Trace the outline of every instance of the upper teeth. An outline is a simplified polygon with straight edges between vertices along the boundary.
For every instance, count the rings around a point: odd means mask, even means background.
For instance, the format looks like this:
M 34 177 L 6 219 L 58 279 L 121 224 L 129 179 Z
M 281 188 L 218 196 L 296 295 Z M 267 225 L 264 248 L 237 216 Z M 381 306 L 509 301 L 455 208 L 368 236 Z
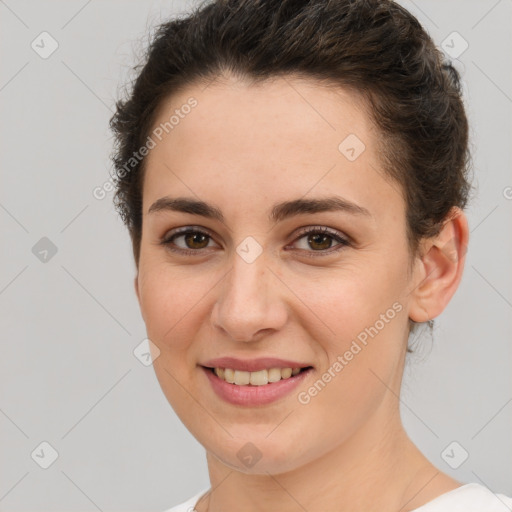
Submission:
M 279 381 L 279 380 L 288 378 L 299 373 L 301 369 L 299 368 L 274 368 L 251 372 L 247 371 L 235 370 L 228 368 L 214 368 L 214 371 L 217 376 L 229 383 L 232 383 L 238 385 L 247 385 L 249 384 L 257 386 Z

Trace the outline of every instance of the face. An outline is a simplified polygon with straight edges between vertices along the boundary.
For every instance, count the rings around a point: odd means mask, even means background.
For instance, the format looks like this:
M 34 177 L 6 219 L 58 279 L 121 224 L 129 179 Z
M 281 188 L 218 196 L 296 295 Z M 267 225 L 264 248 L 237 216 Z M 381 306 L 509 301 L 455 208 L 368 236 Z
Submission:
M 363 431 L 381 434 L 399 418 L 396 400 L 390 401 L 388 387 L 399 390 L 408 333 L 408 312 L 415 273 L 408 274 L 409 256 L 406 238 L 405 204 L 399 187 L 384 176 L 377 146 L 378 134 L 354 93 L 288 77 L 254 86 L 230 78 L 207 86 L 191 86 L 165 101 L 154 126 L 162 126 L 177 109 L 179 119 L 147 155 L 143 194 L 143 231 L 136 289 L 149 339 L 154 343 L 154 369 L 166 397 L 187 428 L 209 452 L 226 465 L 248 473 L 281 472 L 300 467 L 343 445 Z M 288 378 L 290 367 L 303 369 Z M 209 367 L 228 368 L 217 375 Z

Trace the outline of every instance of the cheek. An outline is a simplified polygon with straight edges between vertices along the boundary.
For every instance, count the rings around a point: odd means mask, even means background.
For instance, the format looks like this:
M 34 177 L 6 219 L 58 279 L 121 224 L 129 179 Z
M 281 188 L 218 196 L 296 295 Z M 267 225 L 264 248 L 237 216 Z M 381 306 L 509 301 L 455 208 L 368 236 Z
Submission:
M 361 279 L 342 279 L 323 288 L 324 292 L 309 295 L 313 308 L 329 328 L 320 328 L 318 320 L 314 320 L 317 326 L 312 334 L 324 353 L 322 358 L 325 362 L 311 387 L 302 390 L 301 403 L 311 400 L 304 407 L 304 414 L 308 417 L 314 417 L 322 426 L 324 438 L 335 439 L 339 437 L 341 420 L 346 437 L 355 431 L 377 409 L 400 372 L 400 363 L 404 350 L 404 333 L 407 328 L 407 316 L 401 303 L 399 290 L 389 274 L 385 278 Z M 316 337 L 314 333 L 325 333 Z
M 350 267 L 315 274 L 306 279 L 295 276 L 289 278 L 298 297 L 303 298 L 308 309 L 303 312 L 311 320 L 309 327 L 317 332 L 321 329 L 324 333 L 323 340 L 332 340 L 333 349 L 342 350 L 347 341 L 355 338 L 376 323 L 379 330 L 388 330 L 390 325 L 400 323 L 394 321 L 399 311 L 405 309 L 403 302 L 404 298 L 405 281 L 401 270 L 389 266 L 385 268 L 373 262 L 362 262 Z M 382 321 L 386 327 L 382 329 Z
M 185 278 L 182 272 L 163 264 L 158 264 L 150 267 L 141 266 L 139 271 L 140 293 L 140 304 L 146 326 L 147 336 L 159 349 L 159 355 L 153 362 L 154 371 L 162 389 L 170 404 L 181 417 L 186 417 L 190 412 L 190 392 L 196 396 L 200 395 L 190 385 L 195 381 L 197 369 L 192 348 L 192 341 L 197 338 L 197 331 L 202 323 L 196 320 L 201 313 L 201 298 L 204 294 L 197 279 Z
M 184 330 L 200 306 L 201 290 L 197 285 L 197 280 L 187 279 L 179 271 L 173 271 L 161 265 L 149 269 L 142 267 L 139 274 L 140 290 L 140 304 L 149 338 L 162 350 L 181 350 L 187 339 Z
M 392 379 L 404 350 L 408 325 L 404 297 L 405 281 L 400 261 L 396 265 L 389 262 L 385 268 L 376 264 L 364 265 L 364 269 L 356 267 L 317 279 L 314 286 L 305 285 L 300 294 L 306 298 L 310 311 L 307 315 L 311 322 L 307 328 L 323 353 L 321 358 L 326 363 L 321 372 L 329 371 L 337 377 L 331 379 L 337 383 L 328 386 L 331 391 L 325 394 L 325 399 L 338 404 L 342 408 L 359 408 L 384 388 L 377 376 L 388 382 Z M 326 374 L 326 379 L 332 378 Z

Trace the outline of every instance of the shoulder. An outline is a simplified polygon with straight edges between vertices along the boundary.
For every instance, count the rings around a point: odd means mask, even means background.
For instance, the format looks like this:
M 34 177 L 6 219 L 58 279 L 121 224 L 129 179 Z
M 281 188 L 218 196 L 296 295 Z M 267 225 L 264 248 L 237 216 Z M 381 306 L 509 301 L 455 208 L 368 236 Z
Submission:
M 477 483 L 469 483 L 441 495 L 411 512 L 508 512 L 512 511 L 512 498 L 500 493 L 494 493 L 484 486 Z
M 162 512 L 193 512 L 194 508 L 196 504 L 199 500 L 210 488 L 205 488 L 200 491 L 196 494 L 185 501 L 169 509 Z

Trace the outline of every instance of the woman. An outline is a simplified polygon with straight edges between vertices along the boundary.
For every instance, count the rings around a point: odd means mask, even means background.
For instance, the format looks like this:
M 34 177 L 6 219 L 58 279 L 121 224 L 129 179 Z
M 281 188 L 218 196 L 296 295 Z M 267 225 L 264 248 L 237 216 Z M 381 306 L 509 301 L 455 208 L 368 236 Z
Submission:
M 206 449 L 211 485 L 171 511 L 332 511 L 500 511 L 512 508 L 512 500 L 475 483 L 463 485 L 438 469 L 415 447 L 402 426 L 398 400 L 409 335 L 419 323 L 431 323 L 445 308 L 461 281 L 469 227 L 463 210 L 468 200 L 468 128 L 456 69 L 444 60 L 414 16 L 392 1 L 310 0 L 219 0 L 205 4 L 187 17 L 160 25 L 128 99 L 119 103 L 111 124 L 116 136 L 116 205 L 130 232 L 137 269 L 135 289 L 151 343 L 155 372 L 166 397 L 187 428 Z

